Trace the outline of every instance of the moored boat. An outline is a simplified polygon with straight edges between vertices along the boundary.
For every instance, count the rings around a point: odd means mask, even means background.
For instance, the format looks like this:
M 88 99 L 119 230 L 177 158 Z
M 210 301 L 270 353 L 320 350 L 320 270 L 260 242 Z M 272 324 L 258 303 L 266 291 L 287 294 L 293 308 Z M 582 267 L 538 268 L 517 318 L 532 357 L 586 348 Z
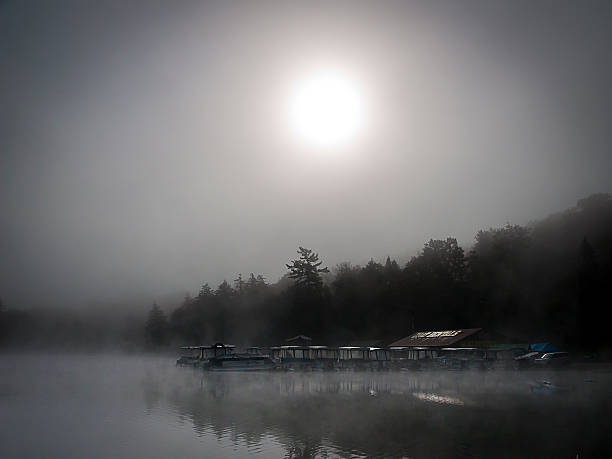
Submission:
M 211 371 L 242 371 L 265 370 L 270 370 L 275 368 L 275 364 L 269 356 L 265 355 L 241 354 L 230 354 L 209 359 L 208 365 L 204 368 Z
M 181 355 L 176 362 L 177 365 L 194 366 L 199 366 L 201 359 L 201 346 L 185 346 L 180 348 L 181 350 Z
M 234 353 L 235 345 L 219 343 L 212 344 L 214 345 L 190 346 L 180 347 L 183 354 L 177 361 L 177 365 L 181 365 L 207 367 L 212 359 L 226 355 L 230 355 Z M 188 354 L 184 352 L 188 350 Z
M 177 365 L 183 365 L 197 367 L 212 371 L 222 371 L 267 370 L 275 368 L 275 363 L 268 355 L 264 355 L 259 348 L 249 348 L 245 354 L 235 353 L 235 345 L 219 343 L 206 346 L 188 346 L 180 348 L 183 352 L 188 351 L 177 360 Z

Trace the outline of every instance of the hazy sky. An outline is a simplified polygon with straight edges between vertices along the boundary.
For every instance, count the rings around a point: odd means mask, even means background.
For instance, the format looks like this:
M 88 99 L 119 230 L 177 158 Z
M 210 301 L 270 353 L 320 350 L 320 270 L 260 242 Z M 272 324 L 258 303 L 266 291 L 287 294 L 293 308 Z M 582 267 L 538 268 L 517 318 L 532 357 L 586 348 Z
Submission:
M 468 245 L 477 230 L 510 222 L 521 224 L 570 206 L 592 192 L 612 192 L 612 90 L 612 2 L 530 1 L 235 2 L 9 1 L 0 2 L 0 295 L 9 306 L 110 301 L 139 297 L 150 301 L 166 293 L 196 291 L 202 282 L 217 283 L 253 271 L 276 281 L 299 245 L 315 248 L 330 267 L 340 262 L 408 256 L 430 238 L 453 236 Z M 316 148 L 295 136 L 289 121 L 289 105 L 300 81 L 323 68 L 338 69 L 356 82 L 364 102 L 362 129 L 352 141 L 337 148 Z

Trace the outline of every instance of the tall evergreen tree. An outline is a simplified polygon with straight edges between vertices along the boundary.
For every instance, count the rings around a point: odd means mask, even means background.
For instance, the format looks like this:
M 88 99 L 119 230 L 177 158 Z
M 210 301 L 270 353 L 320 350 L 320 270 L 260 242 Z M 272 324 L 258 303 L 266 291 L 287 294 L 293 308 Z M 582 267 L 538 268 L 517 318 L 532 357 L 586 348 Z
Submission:
M 297 252 L 300 255 L 298 259 L 292 260 L 291 264 L 285 264 L 289 271 L 289 277 L 295 281 L 295 285 L 299 288 L 314 289 L 320 288 L 323 284 L 323 282 L 320 273 L 329 273 L 329 269 L 326 267 L 321 268 L 322 261 L 319 261 L 319 255 L 312 250 L 300 246 Z
M 323 284 L 321 273 L 329 273 L 329 268 L 321 267 L 322 263 L 317 253 L 310 249 L 299 247 L 298 253 L 300 257 L 286 265 L 289 270 L 289 277 L 294 280 L 294 285 L 290 292 L 292 306 L 288 313 L 287 322 L 293 334 L 302 333 L 316 338 L 324 336 L 329 327 L 331 318 L 329 312 L 330 299 L 328 290 Z
M 234 287 L 236 291 L 239 296 L 242 295 L 245 287 L 246 282 L 242 279 L 242 274 L 240 273 L 236 279 L 234 281 Z
M 209 297 L 213 295 L 213 292 L 211 288 L 208 283 L 204 283 L 206 284 L 203 284 L 199 291 L 198 295 L 198 299 L 199 298 Z

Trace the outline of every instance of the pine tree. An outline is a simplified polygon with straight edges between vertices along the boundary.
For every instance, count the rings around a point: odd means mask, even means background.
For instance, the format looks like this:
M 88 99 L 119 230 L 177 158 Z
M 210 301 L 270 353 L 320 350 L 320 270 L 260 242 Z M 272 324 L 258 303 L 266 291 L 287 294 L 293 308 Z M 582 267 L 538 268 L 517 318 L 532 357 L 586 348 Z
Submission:
M 328 267 L 320 268 L 322 261 L 319 261 L 319 255 L 311 250 L 300 246 L 297 252 L 300 256 L 299 258 L 286 265 L 290 272 L 289 277 L 294 280 L 297 287 L 305 289 L 319 289 L 322 287 L 323 283 L 320 273 L 329 273 Z
M 213 292 L 211 288 L 208 283 L 204 283 L 206 284 L 203 284 L 199 291 L 198 296 L 200 299 L 205 297 L 212 296 Z
M 242 295 L 245 287 L 246 282 L 242 279 L 242 277 L 241 272 L 236 279 L 234 281 L 234 287 L 236 291 L 239 296 Z

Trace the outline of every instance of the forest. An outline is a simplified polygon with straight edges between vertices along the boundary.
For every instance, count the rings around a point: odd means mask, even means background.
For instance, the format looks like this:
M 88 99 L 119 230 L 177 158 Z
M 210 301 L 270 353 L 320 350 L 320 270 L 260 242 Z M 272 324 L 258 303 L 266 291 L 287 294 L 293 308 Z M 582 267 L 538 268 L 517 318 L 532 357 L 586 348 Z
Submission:
M 270 283 L 262 274 L 250 273 L 213 287 L 206 283 L 193 295 L 186 295 L 181 304 L 163 308 L 154 303 L 145 316 L 98 317 L 94 320 L 74 313 L 33 310 L 15 310 L 0 301 L 0 345 L 11 346 L 41 344 L 97 346 L 118 344 L 127 349 L 162 349 L 184 344 L 193 345 L 217 342 L 262 346 L 280 344 L 287 338 L 300 334 L 312 337 L 315 343 L 334 345 L 367 340 L 388 343 L 418 330 L 482 327 L 502 334 L 517 342 L 553 341 L 566 348 L 591 351 L 608 349 L 606 313 L 611 301 L 609 288 L 612 277 L 612 196 L 600 192 L 578 201 L 576 206 L 524 226 L 510 225 L 478 231 L 471 247 L 464 250 L 453 237 L 428 240 L 418 254 L 402 266 L 389 256 L 382 263 L 372 260 L 362 266 L 344 262 L 332 267 L 326 266 L 324 254 L 319 254 L 312 248 L 299 247 L 296 254 L 285 261 L 286 273 L 278 282 Z

